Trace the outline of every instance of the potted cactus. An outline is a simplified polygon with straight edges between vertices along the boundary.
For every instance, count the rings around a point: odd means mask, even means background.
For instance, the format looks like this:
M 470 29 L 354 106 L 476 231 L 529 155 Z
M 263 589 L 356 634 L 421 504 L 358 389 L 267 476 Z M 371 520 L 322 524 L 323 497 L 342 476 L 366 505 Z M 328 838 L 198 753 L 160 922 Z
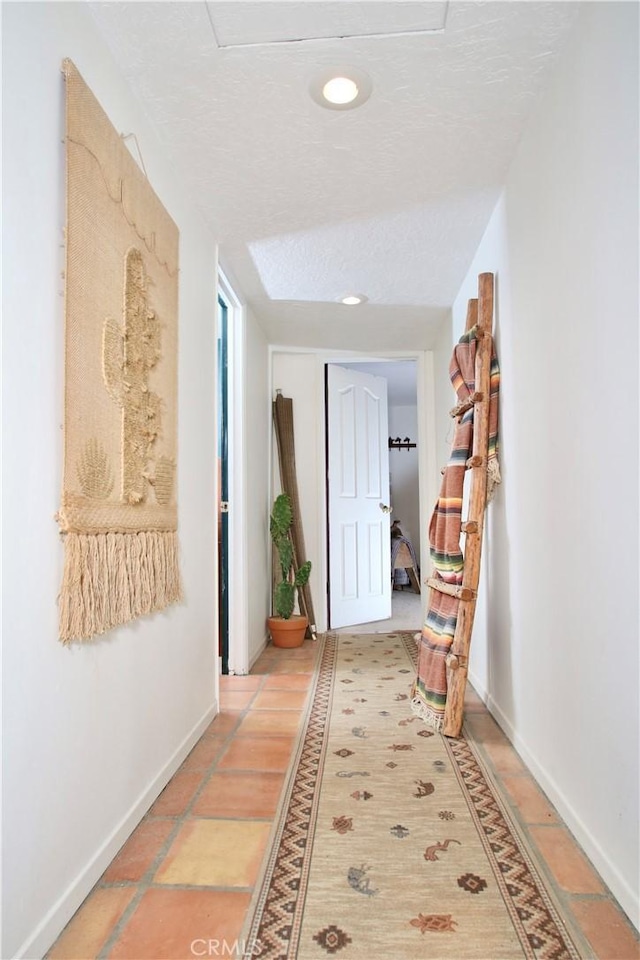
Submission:
M 306 615 L 294 614 L 296 590 L 308 582 L 312 563 L 308 560 L 294 573 L 293 548 L 290 533 L 293 517 L 290 498 L 287 494 L 281 492 L 276 498 L 273 505 L 270 520 L 270 534 L 277 553 L 278 575 L 274 589 L 273 602 L 274 615 L 268 618 L 267 624 L 274 645 L 280 647 L 295 647 L 302 645 L 308 622 Z

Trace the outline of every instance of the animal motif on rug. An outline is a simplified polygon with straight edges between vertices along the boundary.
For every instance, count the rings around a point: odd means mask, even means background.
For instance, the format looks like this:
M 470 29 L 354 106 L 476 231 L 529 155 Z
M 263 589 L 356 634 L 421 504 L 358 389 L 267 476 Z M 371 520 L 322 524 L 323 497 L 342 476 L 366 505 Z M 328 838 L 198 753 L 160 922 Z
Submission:
M 347 879 L 350 886 L 358 892 L 367 896 L 374 896 L 378 894 L 379 890 L 371 888 L 370 879 L 366 875 L 369 868 L 363 864 L 359 867 L 350 867 L 348 873 Z
M 451 843 L 455 843 L 460 845 L 460 841 L 453 839 L 447 839 L 443 841 L 427 847 L 423 856 L 426 861 L 439 861 L 437 854 L 438 851 L 446 851 Z
M 453 920 L 452 915 L 426 915 L 419 913 L 418 917 L 409 921 L 411 926 L 417 927 L 423 935 L 426 931 L 434 932 L 455 932 L 454 928 L 458 922 Z
M 414 795 L 419 798 L 431 795 L 434 792 L 435 788 L 432 783 L 421 780 L 414 781 L 418 788 Z

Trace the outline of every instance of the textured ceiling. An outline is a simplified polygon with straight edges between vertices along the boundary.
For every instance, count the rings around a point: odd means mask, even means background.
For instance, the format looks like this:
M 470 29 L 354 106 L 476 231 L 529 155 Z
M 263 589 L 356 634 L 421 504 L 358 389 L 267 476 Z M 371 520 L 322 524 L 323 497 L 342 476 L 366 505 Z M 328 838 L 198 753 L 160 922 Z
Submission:
M 269 14 L 264 16 L 265 0 L 236 2 L 219 2 L 208 0 L 207 4 L 216 42 L 221 47 L 263 43 L 289 42 L 299 40 L 333 39 L 440 30 L 445 26 L 447 3 L 442 0 L 431 0 L 425 3 L 414 0 L 396 0 L 392 3 L 375 0 L 359 0 L 353 3 L 342 0 L 324 0 L 320 2 L 293 3 L 289 0 L 269 0 Z
M 128 82 L 144 106 L 176 168 L 220 240 L 222 261 L 236 278 L 272 342 L 362 350 L 406 350 L 428 347 L 454 298 L 480 240 L 533 105 L 548 80 L 581 4 L 556 2 L 455 2 L 433 4 L 358 0 L 248 3 L 228 2 L 91 3 L 91 9 Z M 372 82 L 372 96 L 357 110 L 325 110 L 312 100 L 308 89 L 315 75 L 336 64 L 365 70 Z M 366 294 L 370 302 L 354 310 L 335 302 L 353 291 Z M 336 35 L 365 29 L 378 35 L 330 39 L 333 22 Z M 429 32 L 425 24 L 443 20 L 446 12 L 445 30 Z

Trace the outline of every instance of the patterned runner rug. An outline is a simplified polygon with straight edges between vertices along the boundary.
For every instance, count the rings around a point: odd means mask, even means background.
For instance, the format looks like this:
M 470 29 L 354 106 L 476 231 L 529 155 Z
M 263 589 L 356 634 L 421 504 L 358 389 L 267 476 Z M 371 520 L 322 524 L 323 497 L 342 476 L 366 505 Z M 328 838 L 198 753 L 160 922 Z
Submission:
M 410 692 L 415 673 L 415 641 L 410 633 L 326 636 L 308 717 L 291 773 L 247 933 L 245 955 L 278 960 L 320 960 L 327 957 L 398 960 L 429 957 L 467 960 L 578 960 L 578 953 L 517 832 L 485 774 L 470 742 L 447 740 L 429 728 L 410 710 Z

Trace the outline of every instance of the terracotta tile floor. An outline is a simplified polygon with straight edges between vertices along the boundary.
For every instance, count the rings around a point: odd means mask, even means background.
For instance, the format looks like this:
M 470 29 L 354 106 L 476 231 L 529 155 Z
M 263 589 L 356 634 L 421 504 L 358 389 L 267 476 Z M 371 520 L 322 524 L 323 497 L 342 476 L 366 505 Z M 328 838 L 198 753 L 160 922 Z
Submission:
M 267 843 L 315 665 L 316 646 L 307 640 L 301 649 L 284 651 L 268 647 L 249 677 L 221 677 L 221 711 L 94 888 L 49 953 L 50 960 L 170 960 L 189 960 L 204 948 L 194 940 L 227 942 L 227 956 L 238 958 L 238 952 L 228 952 L 240 936 Z M 583 960 L 639 960 L 640 948 L 637 935 L 603 883 L 474 691 L 469 688 L 466 706 L 467 734 L 478 744 L 505 799 L 537 853 L 557 899 L 569 922 L 584 936 Z

